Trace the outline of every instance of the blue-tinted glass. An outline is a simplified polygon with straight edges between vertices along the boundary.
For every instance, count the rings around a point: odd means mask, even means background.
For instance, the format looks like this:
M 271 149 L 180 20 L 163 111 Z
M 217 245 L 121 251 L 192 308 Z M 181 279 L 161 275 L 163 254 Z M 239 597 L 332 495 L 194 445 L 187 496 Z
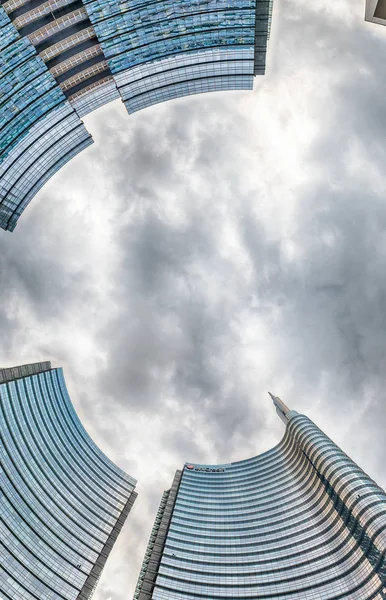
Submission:
M 63 164 L 93 141 L 75 111 L 70 105 L 62 91 L 27 37 L 23 39 L 0 6 L 0 227 L 11 230 L 15 227 L 18 218 L 31 199 L 49 177 L 53 175 Z
M 120 92 L 130 113 L 155 103 L 186 95 L 210 91 L 252 88 L 253 74 L 264 73 L 266 48 L 269 31 L 270 2 L 250 0 L 207 0 L 202 1 L 180 0 L 161 0 L 149 2 L 110 2 L 106 0 L 85 0 L 85 6 Z M 142 91 L 130 85 L 133 68 L 146 90 Z M 196 65 L 197 69 L 174 71 L 173 58 L 181 64 Z M 218 64 L 211 70 L 212 61 L 228 61 L 233 64 L 223 64 L 220 71 Z M 153 77 L 161 72 L 163 77 Z M 231 54 L 230 58 L 226 56 L 228 50 Z
M 175 474 L 178 482 L 175 500 L 168 506 L 170 492 L 165 492 L 150 540 L 135 595 L 135 600 L 246 599 L 268 598 L 272 600 L 382 600 L 386 587 L 386 495 L 375 483 L 305 416 L 289 410 L 285 437 L 278 446 L 262 455 L 239 462 L 214 466 L 186 464 L 181 475 Z
M 105 560 L 119 530 L 117 522 L 126 516 L 135 497 L 135 480 L 113 464 L 92 441 L 82 426 L 69 399 L 61 369 L 55 369 L 0 384 L 1 457 L 0 486 L 2 492 L 0 504 L 0 597 L 13 600 L 46 599 L 86 600 L 90 598 Z

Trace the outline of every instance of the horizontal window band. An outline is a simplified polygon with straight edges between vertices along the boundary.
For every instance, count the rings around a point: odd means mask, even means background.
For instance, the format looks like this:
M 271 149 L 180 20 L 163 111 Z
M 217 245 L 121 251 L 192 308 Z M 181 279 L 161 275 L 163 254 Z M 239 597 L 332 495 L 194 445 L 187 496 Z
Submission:
M 83 485 L 89 488 L 91 492 L 100 498 L 100 500 L 118 512 L 122 510 L 124 506 L 124 501 L 115 500 L 115 503 L 111 502 L 108 498 L 103 497 L 98 491 L 100 487 L 100 481 L 91 477 L 89 473 L 82 468 L 82 461 L 79 456 L 77 460 L 71 455 L 74 462 L 80 470 L 80 472 L 84 473 Z M 57 442 L 54 438 L 49 423 L 56 432 L 56 429 L 52 421 L 46 418 L 42 411 L 40 404 L 36 395 L 36 390 L 34 385 L 31 386 L 35 400 L 35 404 L 39 413 L 40 417 L 45 425 L 50 442 L 47 447 L 49 452 L 51 453 L 49 446 L 52 443 L 64 460 L 64 462 L 68 464 L 70 472 L 74 470 L 74 468 L 67 460 L 64 453 L 60 448 Z M 33 415 L 33 410 L 30 401 L 29 395 L 27 389 L 25 389 L 25 395 L 30 406 L 30 411 Z M 35 420 L 36 426 L 39 430 L 42 437 L 45 438 L 46 436 L 40 429 Z M 91 486 L 88 480 L 95 482 L 95 487 Z M 88 496 L 92 502 L 96 503 L 96 499 L 92 499 L 92 497 Z M 58 437 L 65 448 L 65 446 L 59 435 Z M 114 517 L 116 516 L 112 513 L 109 513 Z M 116 506 L 118 502 L 120 506 Z
M 34 571 L 30 568 L 19 561 L 18 557 L 7 548 L 4 545 L 0 539 L 0 546 L 3 546 L 12 557 L 17 562 L 35 579 L 45 586 L 44 587 L 55 593 L 57 597 L 63 600 L 69 600 L 59 592 L 48 583 L 47 583 L 40 577 L 38 572 Z M 39 600 L 42 600 L 42 596 L 38 597 L 34 595 L 31 591 L 30 586 L 27 588 L 20 582 L 20 578 L 15 579 L 13 574 L 11 575 L 4 565 L 4 560 L 3 558 L 1 568 L 8 573 L 8 575 L 30 594 Z
M 119 490 L 115 490 L 125 498 L 132 493 L 135 480 L 126 475 L 122 470 L 117 467 L 113 470 L 112 463 L 99 449 L 84 429 L 74 411 L 70 413 L 69 404 L 65 399 L 62 387 L 63 380 L 60 382 L 58 370 L 55 370 L 53 374 L 57 382 L 59 394 L 62 400 L 58 405 L 59 410 L 68 423 L 65 412 L 74 426 L 81 436 L 87 443 L 87 447 L 91 452 L 100 462 L 104 469 L 105 469 L 111 473 L 111 480 L 115 482 L 118 486 L 124 490 L 124 493 Z M 42 377 L 48 379 L 43 372 Z M 133 479 L 133 483 L 129 483 L 129 479 Z M 96 466 L 99 468 L 96 461 L 95 462 Z M 91 460 L 94 460 L 91 455 Z
M 120 10 L 114 13 L 112 12 L 107 15 L 103 15 L 99 19 L 93 18 L 94 25 L 108 23 L 117 19 L 125 21 L 125 15 L 129 15 L 132 13 L 135 15 L 144 13 L 144 17 L 149 17 L 146 13 L 147 9 L 154 7 L 159 9 L 155 12 L 161 13 L 168 8 L 167 3 L 160 2 L 160 0 L 149 0 L 151 1 L 136 5 L 132 1 L 130 4 L 126 2 L 126 10 L 123 9 L 125 2 L 120 2 Z M 250 12 L 256 14 L 256 9 L 254 5 L 245 0 L 245 6 L 242 7 L 238 6 L 233 7 L 223 4 L 224 8 L 209 9 L 198 11 L 193 9 L 194 12 L 182 12 L 187 7 L 186 3 L 182 5 L 182 10 L 180 15 L 169 20 L 174 20 L 177 18 L 189 18 L 193 16 L 200 16 L 212 13 L 225 12 L 232 12 L 245 10 Z M 94 8 L 96 5 L 99 9 L 99 4 L 98 0 L 85 0 L 84 5 L 90 16 L 95 16 Z M 269 1 L 263 0 L 263 3 L 269 5 Z M 161 22 L 152 20 L 151 24 Z M 168 19 L 165 18 L 161 20 L 163 22 Z M 107 8 L 112 9 L 111 5 Z M 141 22 L 140 28 L 143 26 Z
M 209 15 L 219 15 L 219 24 L 223 21 L 223 15 L 230 13 L 232 16 L 238 13 L 250 13 L 251 19 L 251 23 L 245 26 L 255 31 L 254 14 L 254 9 L 250 7 L 241 7 L 233 8 L 224 6 L 224 8 L 219 8 L 211 10 L 190 12 L 178 14 L 174 16 L 166 16 L 162 15 L 162 19 L 152 18 L 158 15 L 156 10 L 149 21 L 149 16 L 144 10 L 144 22 L 133 24 L 126 20 L 124 15 L 128 12 L 119 12 L 114 15 L 111 15 L 98 21 L 94 18 L 92 21 L 96 31 L 101 30 L 107 27 L 111 28 L 115 22 L 127 25 L 127 28 L 109 37 L 103 38 L 103 43 L 122 35 L 136 34 L 142 30 L 150 31 L 154 30 L 156 32 L 163 31 L 162 26 L 165 24 L 173 26 L 175 21 L 180 21 L 185 24 L 195 18 L 207 17 Z M 207 29 L 196 29 L 198 35 Z M 88 11 L 90 18 L 94 16 L 92 12 Z M 153 4 L 148 3 L 146 9 Z M 85 3 L 86 11 L 89 4 Z M 137 13 L 136 9 L 132 9 Z M 99 23 L 102 26 L 98 27 Z
M 1 161 L 2 156 L 6 156 L 10 149 L 14 147 L 18 144 L 17 140 L 19 140 L 24 137 L 28 133 L 29 129 L 37 123 L 39 119 L 45 117 L 53 111 L 61 106 L 65 103 L 65 97 L 63 94 L 63 99 L 61 98 L 52 106 L 45 112 L 33 123 L 29 123 L 22 128 L 22 129 L 18 131 L 16 136 L 1 149 L 0 160 Z M 52 91 L 52 87 L 51 89 L 44 93 L 39 99 Z M 16 114 L 14 118 L 16 118 Z M 28 107 L 25 108 L 28 109 Z
M 73 566 L 77 566 L 66 555 L 62 553 L 64 551 L 58 549 L 62 545 L 67 546 L 69 550 L 77 555 L 77 559 L 76 564 L 79 564 L 79 559 L 92 564 L 94 559 L 87 556 L 74 544 L 74 535 L 71 540 L 61 536 L 58 532 L 51 528 L 47 521 L 43 521 L 40 515 L 28 501 L 20 495 L 12 480 L 6 474 L 9 485 L 14 491 L 8 495 L 7 490 L 3 488 L 2 492 L 12 508 L 24 524 L 28 526 L 34 534 L 38 537 L 59 556 L 69 564 Z M 21 500 L 23 502 L 34 517 L 32 520 L 26 520 L 25 515 L 16 503 L 16 499 Z M 43 537 L 39 528 L 42 524 L 49 530 L 49 534 L 45 537 Z M 99 552 L 82 541 L 85 548 L 97 556 Z M 53 535 L 53 540 L 50 539 Z
M 66 505 L 61 504 L 45 491 L 46 497 L 51 501 L 53 505 L 57 507 L 59 513 L 65 514 L 68 519 L 69 523 L 74 523 L 79 529 L 84 531 L 89 537 L 94 539 L 97 543 L 103 544 L 104 539 L 98 539 L 95 535 L 85 528 L 85 526 L 77 521 L 71 513 L 67 509 Z M 27 483 L 26 478 L 14 462 L 7 444 L 3 437 L 3 443 L 7 452 L 8 458 L 23 481 L 34 497 L 37 498 L 37 494 L 31 489 L 31 486 Z M 63 522 L 58 520 L 60 519 L 45 505 L 45 509 L 50 513 L 54 520 L 58 522 L 73 535 L 74 535 L 70 526 L 64 527 Z M 16 448 L 19 446 L 15 442 L 15 438 L 14 434 L 10 429 L 7 417 L 3 412 L 4 417 L 11 437 Z M 23 463 L 32 476 L 33 481 L 39 482 L 33 475 L 33 473 L 26 463 Z M 42 488 L 41 484 L 37 487 Z M 38 502 L 42 502 L 40 498 Z
M 71 588 L 79 591 L 81 588 L 72 583 L 70 580 L 53 569 L 49 562 L 44 560 L 42 557 L 37 554 L 34 550 L 27 546 L 22 537 L 18 535 L 15 531 L 11 531 L 6 522 L 5 526 L 12 535 L 13 538 L 17 539 L 17 544 L 23 547 L 30 554 L 35 558 L 39 565 L 40 566 L 36 565 L 39 570 L 41 564 L 56 577 L 61 580 Z M 22 558 L 23 556 L 20 552 L 16 557 L 12 552 L 8 544 L 4 544 L 4 546 L 10 554 L 14 556 L 15 560 L 25 568 L 28 568 L 22 560 L 20 560 L 20 554 Z M 78 567 L 66 561 L 70 567 L 71 565 L 74 569 Z M 60 570 L 62 568 L 60 564 L 55 566 Z M 46 585 L 48 584 L 43 579 L 39 579 Z M 87 574 L 82 571 L 78 571 L 83 574 Z M 35 576 L 36 570 L 32 572 Z
M 153 78 L 165 76 L 166 74 L 175 72 L 180 70 L 194 68 L 204 68 L 211 65 L 230 63 L 238 64 L 239 63 L 253 62 L 253 58 L 238 58 L 234 57 L 230 58 L 223 58 L 223 57 L 217 60 L 210 59 L 206 61 L 186 64 L 183 64 L 158 71 L 157 70 L 137 78 L 127 83 L 119 81 L 119 87 L 122 88 L 129 87 L 134 84 Z M 157 67 L 157 62 L 149 63 L 149 66 Z M 159 63 L 165 62 L 160 59 Z M 124 72 L 119 73 L 121 76 Z M 129 73 L 132 69 L 128 69 Z
M 122 496 L 122 493 L 114 487 L 116 484 L 113 479 L 107 480 L 108 475 L 102 467 L 97 465 L 95 468 L 86 462 L 90 459 L 89 453 L 90 447 L 87 441 L 82 439 L 82 445 L 72 430 L 72 437 L 68 435 L 68 432 L 62 419 L 62 415 L 57 412 L 59 404 L 58 398 L 54 389 L 55 397 L 58 402 L 55 407 L 51 394 L 44 391 L 41 385 L 41 381 L 37 380 L 37 386 L 40 392 L 40 397 L 42 398 L 48 414 L 54 416 L 49 420 L 56 434 L 71 455 L 74 461 L 80 468 L 86 477 L 101 487 L 106 495 L 111 498 L 111 502 L 118 503 L 122 508 L 127 500 L 127 496 Z M 32 385 L 36 396 L 37 392 L 35 386 L 35 382 L 31 381 Z M 86 463 L 88 470 L 84 467 Z
M 57 483 L 54 483 L 54 479 L 46 474 L 46 478 L 50 481 L 57 494 L 62 497 L 71 506 L 75 513 L 80 514 L 84 519 L 90 520 L 84 515 L 88 510 L 98 521 L 102 521 L 103 517 L 93 509 L 92 505 L 97 505 L 97 501 L 90 496 L 73 480 L 73 483 L 80 492 L 76 496 L 80 504 L 87 510 L 80 512 L 80 507 L 76 506 L 71 499 L 71 496 L 75 496 L 74 490 L 68 487 L 63 478 L 58 476 L 58 470 L 53 464 L 48 456 L 53 454 L 52 453 L 48 443 L 41 455 L 45 454 L 45 459 L 51 470 L 61 482 L 65 489 L 61 490 Z M 26 438 L 25 431 L 28 431 L 37 448 L 42 447 L 37 439 L 30 425 L 30 420 L 26 414 L 20 395 L 20 389 L 16 387 L 20 408 L 25 421 L 25 429 L 19 419 L 15 411 L 15 407 L 13 402 L 9 403 L 13 412 L 13 417 L 18 426 L 21 435 L 27 448 L 34 459 L 38 468 L 44 475 L 46 471 L 40 468 L 40 458 L 35 457 L 35 453 L 33 452 L 28 440 Z M 56 464 L 59 466 L 59 471 L 65 473 L 68 477 L 75 470 L 72 467 L 67 474 L 64 467 L 54 459 Z M 102 509 L 106 516 L 117 520 L 120 517 L 106 509 Z M 36 427 L 43 441 L 45 439 L 39 427 L 31 412 Z M 104 530 L 97 525 L 95 521 L 90 521 L 90 524 L 104 532 Z M 87 503 L 87 499 L 91 501 L 91 505 Z M 115 507 L 115 511 L 119 512 L 119 508 Z M 83 494 L 87 498 L 82 498 Z
M 158 40 L 155 40 L 148 43 L 130 47 L 130 49 L 125 49 L 110 55 L 109 48 L 104 48 L 105 40 L 100 40 L 100 44 L 104 50 L 105 54 L 107 60 L 111 61 L 123 55 L 129 55 L 133 52 L 162 43 L 172 46 L 170 42 L 182 40 L 188 36 L 201 42 L 203 37 L 212 39 L 210 34 L 216 33 L 218 37 L 219 31 L 224 37 L 234 30 L 240 32 L 240 35 L 247 33 L 239 26 L 235 25 L 234 27 L 230 27 L 218 29 L 208 29 L 202 32 L 206 36 L 199 36 L 198 34 L 190 32 Z M 161 52 L 162 60 L 166 58 L 178 55 L 198 52 L 213 48 L 232 48 L 232 46 L 252 46 L 254 43 L 249 41 L 245 43 L 237 42 L 237 44 L 221 44 L 215 43 L 208 45 L 199 45 L 189 49 L 177 49 L 171 52 Z M 134 63 L 126 67 L 128 69 L 135 66 L 153 61 L 155 59 L 149 58 Z M 112 69 L 113 74 L 117 74 L 121 71 L 116 71 Z M 118 39 L 122 38 L 125 34 L 121 34 Z

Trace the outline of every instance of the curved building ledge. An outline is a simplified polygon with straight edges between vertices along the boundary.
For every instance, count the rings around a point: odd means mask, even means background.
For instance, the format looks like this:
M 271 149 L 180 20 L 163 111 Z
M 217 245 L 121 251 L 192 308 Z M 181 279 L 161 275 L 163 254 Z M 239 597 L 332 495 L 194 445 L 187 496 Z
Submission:
M 94 109 L 116 98 L 121 98 L 130 113 L 158 103 L 188 95 L 215 91 L 252 89 L 254 75 L 264 73 L 272 9 L 271 0 L 203 0 L 199 3 L 192 0 L 153 0 L 149 2 L 120 0 L 108 3 L 104 0 L 9 0 L 0 7 L 0 98 L 2 119 L 0 123 L 0 228 L 10 231 L 14 229 L 21 214 L 41 186 L 68 160 L 93 142 L 80 119 Z

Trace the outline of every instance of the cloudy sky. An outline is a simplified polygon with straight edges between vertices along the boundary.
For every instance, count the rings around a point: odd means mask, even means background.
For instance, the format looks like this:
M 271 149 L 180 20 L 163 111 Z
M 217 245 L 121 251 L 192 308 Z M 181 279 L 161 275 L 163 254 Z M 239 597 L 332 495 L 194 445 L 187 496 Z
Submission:
M 89 433 L 108 455 L 138 480 L 139 496 L 101 579 L 95 600 L 129 600 L 132 596 L 144 551 L 162 491 L 170 486 L 175 470 L 186 461 L 212 463 L 242 459 L 268 449 L 280 440 L 284 430 L 272 407 L 267 389 L 282 397 L 290 407 L 307 414 L 385 488 L 386 484 L 385 370 L 386 366 L 386 60 L 386 28 L 363 22 L 364 0 L 274 0 L 274 16 L 266 77 L 256 79 L 254 92 L 224 93 L 187 98 L 144 110 L 129 117 L 118 101 L 84 119 L 96 142 L 55 176 L 25 212 L 14 233 L 0 234 L 1 366 L 44 360 L 63 367 L 72 400 Z

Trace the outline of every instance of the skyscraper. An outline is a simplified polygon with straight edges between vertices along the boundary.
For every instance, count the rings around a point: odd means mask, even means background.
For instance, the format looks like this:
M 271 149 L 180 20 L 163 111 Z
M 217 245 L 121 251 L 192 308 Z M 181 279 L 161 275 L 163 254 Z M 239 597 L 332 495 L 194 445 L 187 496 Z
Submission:
M 0 438 L 1 442 L 0 465 L 0 599 L 5 600 L 88 600 L 92 595 L 104 565 L 136 497 L 135 480 L 112 463 L 93 442 L 80 423 L 69 398 L 61 369 L 52 369 L 49 362 L 0 370 Z
M 377 24 L 386 25 L 386 0 L 366 0 L 365 16 L 365 20 Z
M 70 104 L 49 70 L 28 37 L 22 37 L 7 15 L 4 6 L 0 7 L 0 228 L 13 230 L 20 215 L 32 198 L 47 180 L 72 157 L 90 144 L 92 140 L 75 110 Z
M 211 465 L 185 464 L 182 471 L 177 471 L 171 489 L 164 493 L 150 539 L 134 596 L 136 600 L 228 599 L 315 600 L 380 600 L 386 596 L 386 495 L 364 472 L 307 417 L 289 409 L 279 398 L 272 396 L 275 408 L 287 427 L 282 441 L 274 448 L 259 456 L 231 464 Z
M 46 180 L 72 157 L 93 142 L 80 118 L 105 103 L 121 97 L 130 113 L 159 102 L 195 93 L 222 90 L 252 89 L 254 75 L 264 74 L 266 52 L 272 9 L 272 0 L 137 0 L 6 0 L 0 8 L 0 224 L 2 229 L 13 230 L 21 213 Z

